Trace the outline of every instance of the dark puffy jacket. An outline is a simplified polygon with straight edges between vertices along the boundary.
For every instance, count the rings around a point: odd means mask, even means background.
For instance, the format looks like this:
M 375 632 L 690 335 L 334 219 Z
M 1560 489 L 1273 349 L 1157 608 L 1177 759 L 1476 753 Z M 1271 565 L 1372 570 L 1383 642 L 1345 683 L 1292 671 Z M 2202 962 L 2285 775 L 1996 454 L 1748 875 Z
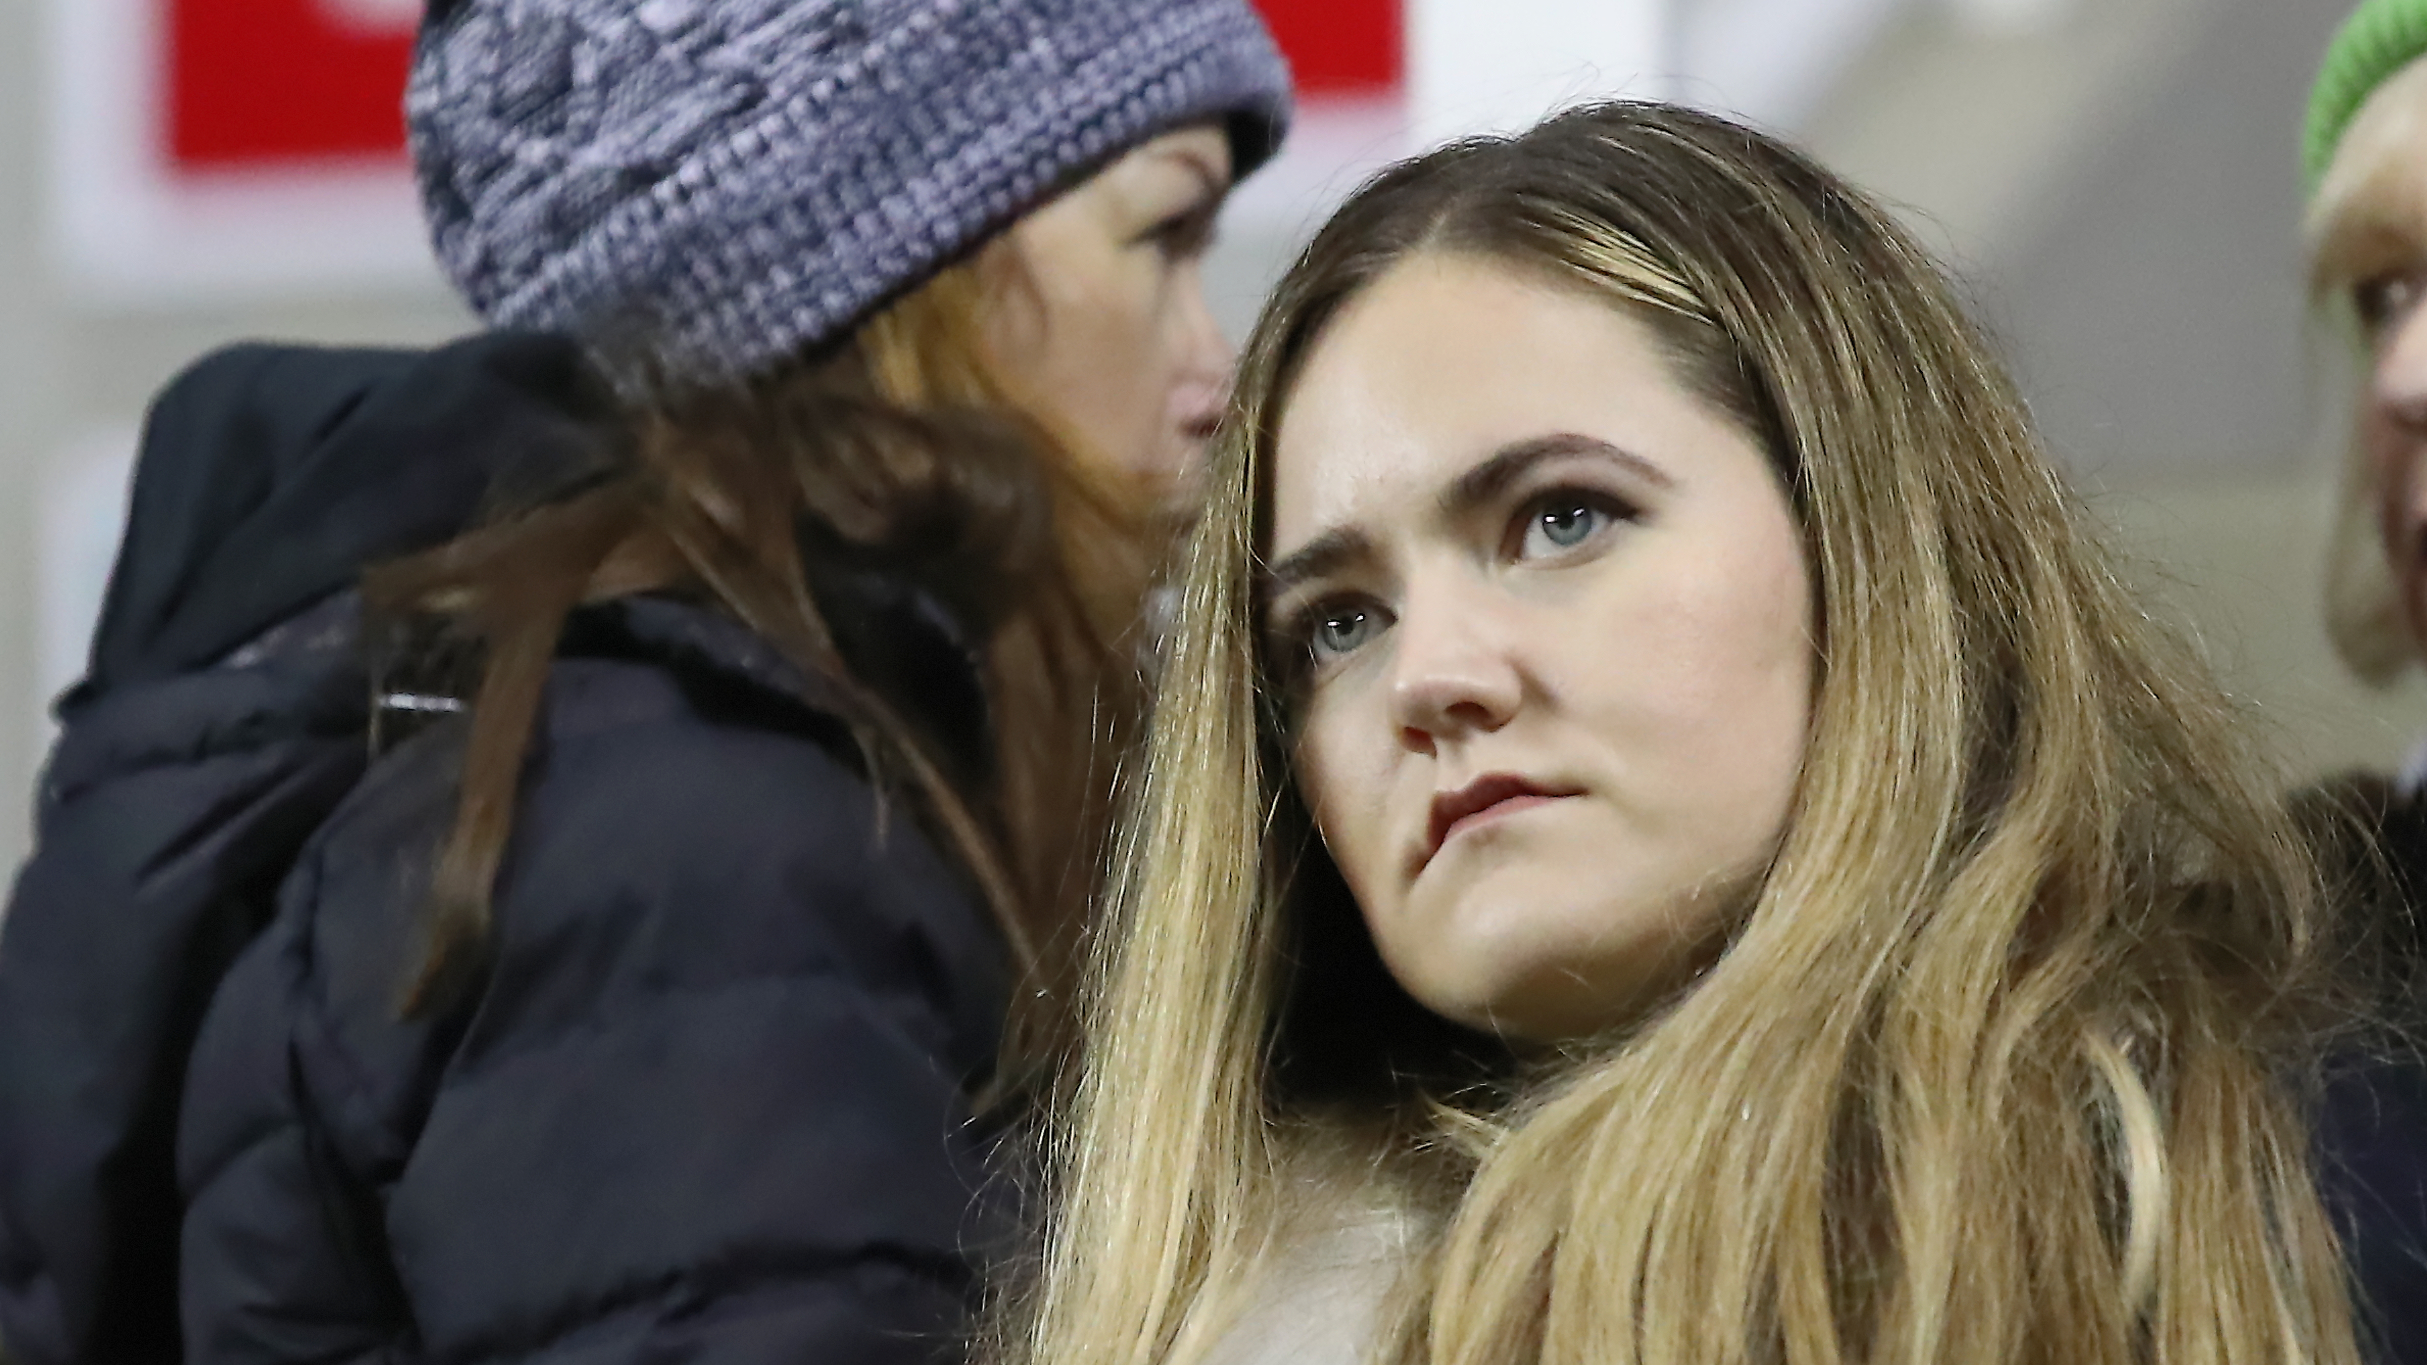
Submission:
M 2320 1143 L 2323 1183 L 2329 1206 L 2341 1225 L 2355 1285 L 2367 1358 L 2388 1365 L 2427 1365 L 2427 1069 L 2414 1054 L 2395 1063 L 2377 1059 L 2344 1070 L 2329 1082 Z
M 428 355 L 247 350 L 204 363 L 158 404 L 91 677 L 69 701 L 42 805 L 40 838 L 0 934 L 0 1335 L 22 1365 L 130 1360 L 313 1361 L 923 1361 L 955 1350 L 985 1240 L 984 1148 L 965 1099 L 989 1075 L 1007 990 L 1002 946 L 983 910 L 903 810 L 884 810 L 821 686 L 720 614 L 669 600 L 639 598 L 583 612 L 567 631 L 527 770 L 482 976 L 450 1006 L 408 1023 L 398 1005 L 421 952 L 421 889 L 452 810 L 461 718 L 440 719 L 364 763 L 366 697 L 346 586 L 360 563 L 445 538 L 501 479 L 546 486 L 595 463 L 597 408 L 570 350 L 544 338 L 488 337 Z M 864 574 L 842 585 L 855 631 L 942 672 L 896 702 L 965 737 L 982 711 L 960 636 L 922 594 Z
M 2306 793 L 2303 804 L 2325 827 L 2328 873 L 2353 914 L 2350 954 L 2373 990 L 2378 1026 L 2360 1039 L 2328 1079 L 2318 1147 L 2325 1194 L 2342 1228 L 2372 1358 L 2393 1365 L 2427 1365 L 2427 1055 L 2427 881 L 2427 801 L 2380 778 L 2355 775 Z

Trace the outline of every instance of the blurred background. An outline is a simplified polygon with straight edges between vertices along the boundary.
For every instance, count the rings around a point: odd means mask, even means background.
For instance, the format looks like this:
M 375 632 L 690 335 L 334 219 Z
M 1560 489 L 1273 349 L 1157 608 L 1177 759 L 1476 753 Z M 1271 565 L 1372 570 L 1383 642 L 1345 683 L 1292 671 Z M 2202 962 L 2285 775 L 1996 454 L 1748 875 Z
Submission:
M 2342 677 L 2319 626 L 2323 549 L 2348 376 L 2331 340 L 2307 325 L 2300 282 L 2298 132 L 2308 81 L 2345 0 L 1262 0 L 1306 85 L 1306 111 L 1286 156 L 1239 195 L 1212 265 L 1217 302 L 1235 333 L 1310 226 L 1369 169 L 1444 134 L 1520 123 L 1577 96 L 1618 93 L 1679 98 L 1742 116 L 1791 137 L 1891 202 L 1956 269 L 1982 317 L 2007 346 L 2047 432 L 2123 545 L 2145 590 L 2196 634 L 2297 773 L 2396 763 L 2427 727 L 2427 688 L 2366 691 Z M 0 865 L 22 857 L 50 698 L 78 675 L 121 518 L 128 464 L 148 396 L 199 353 L 240 337 L 420 345 L 472 327 L 429 263 L 404 162 L 397 100 L 419 0 L 7 0 L 0 4 Z

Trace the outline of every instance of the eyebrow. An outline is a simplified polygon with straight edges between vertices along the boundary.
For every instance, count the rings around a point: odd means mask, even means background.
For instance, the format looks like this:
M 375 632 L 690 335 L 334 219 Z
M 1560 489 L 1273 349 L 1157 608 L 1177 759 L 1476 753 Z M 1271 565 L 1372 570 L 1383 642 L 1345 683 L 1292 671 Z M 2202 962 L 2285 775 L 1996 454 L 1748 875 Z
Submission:
M 1645 458 L 1597 437 L 1563 432 L 1529 438 L 1506 445 L 1453 480 L 1435 499 L 1440 513 L 1447 520 L 1460 520 L 1495 501 L 1537 465 L 1556 458 L 1583 456 L 1617 463 L 1645 481 L 1663 490 L 1674 487 L 1675 479 Z M 1267 600 L 1279 597 L 1298 585 L 1329 576 L 1349 564 L 1374 556 L 1372 537 L 1354 527 L 1336 527 L 1320 535 L 1266 570 L 1264 589 Z
M 1268 601 L 1281 596 L 1302 583 L 1330 576 L 1348 564 L 1373 557 L 1374 549 L 1371 539 L 1361 531 L 1346 527 L 1328 530 L 1268 569 L 1263 590 Z
M 1640 478 L 1662 489 L 1673 487 L 1674 479 L 1649 461 L 1600 438 L 1565 432 L 1528 438 L 1505 446 L 1452 481 L 1439 495 L 1436 506 L 1446 519 L 1460 519 L 1496 500 L 1537 465 L 1553 459 L 1574 456 L 1596 458 L 1621 465 Z

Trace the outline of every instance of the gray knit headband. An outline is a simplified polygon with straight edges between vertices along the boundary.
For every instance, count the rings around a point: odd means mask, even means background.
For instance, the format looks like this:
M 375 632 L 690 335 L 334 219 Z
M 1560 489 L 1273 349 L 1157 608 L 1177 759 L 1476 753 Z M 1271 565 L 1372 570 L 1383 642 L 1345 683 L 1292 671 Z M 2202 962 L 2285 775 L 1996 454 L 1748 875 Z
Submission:
M 406 105 L 421 188 L 439 259 L 464 296 L 491 324 L 567 331 L 593 340 L 641 338 L 679 376 L 711 380 L 744 376 L 838 334 L 882 301 L 918 283 L 1079 173 L 1164 130 L 1205 119 L 1227 122 L 1242 175 L 1272 152 L 1289 114 L 1288 70 L 1248 0 L 459 0 L 434 8 L 420 44 Z

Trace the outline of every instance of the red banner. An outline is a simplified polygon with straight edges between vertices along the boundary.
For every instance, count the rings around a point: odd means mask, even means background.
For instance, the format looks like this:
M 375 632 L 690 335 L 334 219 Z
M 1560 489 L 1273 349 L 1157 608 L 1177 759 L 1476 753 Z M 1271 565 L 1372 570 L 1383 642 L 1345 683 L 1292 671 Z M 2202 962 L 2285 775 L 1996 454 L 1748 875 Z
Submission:
M 1256 0 L 1293 66 L 1302 94 L 1314 99 L 1329 95 L 1362 95 L 1386 92 L 1399 86 L 1403 70 L 1402 0 Z
M 179 173 L 255 168 L 305 168 L 317 163 L 403 157 L 405 143 L 400 101 L 412 45 L 411 25 L 386 16 L 400 8 L 345 0 L 156 0 L 167 6 L 164 99 L 167 163 Z M 1401 0 L 1256 0 L 1293 64 L 1303 93 L 1311 98 L 1382 93 L 1398 86 L 1402 70 Z
M 406 143 L 401 104 L 413 37 L 412 25 L 349 12 L 328 0 L 167 0 L 166 145 L 170 164 L 180 172 L 300 166 L 323 161 L 402 157 Z

